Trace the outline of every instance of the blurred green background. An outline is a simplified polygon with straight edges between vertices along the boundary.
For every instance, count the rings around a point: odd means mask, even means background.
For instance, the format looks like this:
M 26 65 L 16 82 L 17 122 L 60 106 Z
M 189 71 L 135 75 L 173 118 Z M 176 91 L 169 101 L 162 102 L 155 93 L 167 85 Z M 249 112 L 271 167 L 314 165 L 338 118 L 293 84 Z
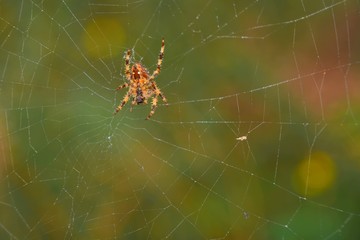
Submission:
M 35 1 L 5 0 L 0 3 L 0 239 L 334 239 L 356 239 L 360 237 L 360 94 L 360 31 L 360 3 L 354 0 L 334 1 L 216 1 L 210 0 L 186 1 L 99 1 L 93 0 Z M 170 103 L 166 108 L 161 99 L 152 120 L 144 121 L 150 110 L 150 104 L 136 106 L 130 111 L 130 101 L 115 117 L 112 113 L 128 90 L 114 91 L 124 80 L 124 54 L 127 49 L 134 51 L 130 62 L 140 62 L 152 72 L 155 68 L 163 36 L 165 40 L 165 54 L 162 70 L 156 81 Z

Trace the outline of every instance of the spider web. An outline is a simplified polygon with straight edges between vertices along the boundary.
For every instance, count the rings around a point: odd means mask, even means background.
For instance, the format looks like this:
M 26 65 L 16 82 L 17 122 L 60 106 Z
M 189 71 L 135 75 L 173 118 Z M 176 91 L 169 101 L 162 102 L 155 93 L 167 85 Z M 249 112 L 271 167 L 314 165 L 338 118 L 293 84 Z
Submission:
M 188 1 L 89 0 L 81 1 L 7 1 L 0 2 L 0 213 L 0 239 L 292 239 L 355 239 L 360 236 L 359 184 L 360 180 L 359 82 L 360 72 L 360 4 L 356 0 L 276 1 L 249 0 L 218 1 L 210 0 Z M 130 48 L 133 52 L 131 62 L 142 62 L 151 72 L 155 69 L 162 37 L 165 37 L 165 54 L 161 74 L 155 79 L 170 104 L 166 107 L 161 101 L 151 120 L 144 120 L 150 110 L 150 104 L 136 106 L 130 111 L 130 102 L 114 117 L 113 111 L 126 93 L 125 89 L 115 92 L 115 88 L 124 82 L 124 52 Z

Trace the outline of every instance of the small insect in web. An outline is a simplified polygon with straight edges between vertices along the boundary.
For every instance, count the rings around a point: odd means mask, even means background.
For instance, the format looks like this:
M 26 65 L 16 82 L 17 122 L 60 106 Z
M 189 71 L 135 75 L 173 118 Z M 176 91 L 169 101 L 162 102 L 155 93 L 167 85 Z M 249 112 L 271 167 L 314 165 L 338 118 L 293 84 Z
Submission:
M 121 103 L 115 110 L 114 114 L 118 113 L 129 100 L 132 99 L 132 105 L 146 104 L 148 103 L 148 99 L 152 97 L 151 110 L 146 119 L 149 119 L 155 112 L 156 107 L 157 109 L 158 97 L 160 96 L 163 102 L 168 103 L 164 95 L 158 87 L 154 80 L 160 72 L 164 54 L 165 45 L 163 37 L 161 44 L 161 47 L 158 59 L 157 64 L 156 70 L 150 75 L 147 68 L 138 62 L 134 63 L 130 70 L 130 65 L 131 49 L 127 50 L 125 57 L 125 74 L 127 82 L 126 82 L 115 89 L 117 91 L 128 86 L 129 90 L 123 98 Z

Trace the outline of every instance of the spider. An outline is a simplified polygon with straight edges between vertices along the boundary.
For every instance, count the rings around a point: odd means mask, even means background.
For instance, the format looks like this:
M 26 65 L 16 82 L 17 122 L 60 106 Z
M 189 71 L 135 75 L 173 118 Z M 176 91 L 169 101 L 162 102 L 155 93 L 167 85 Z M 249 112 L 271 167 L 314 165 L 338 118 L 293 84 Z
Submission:
M 121 103 L 115 110 L 114 114 L 120 111 L 127 102 L 132 98 L 132 105 L 147 104 L 148 99 L 152 97 L 152 101 L 151 110 L 146 119 L 147 120 L 153 115 L 157 106 L 158 100 L 159 95 L 163 102 L 167 104 L 167 100 L 161 91 L 157 86 L 154 80 L 155 78 L 160 72 L 164 54 L 165 43 L 164 42 L 164 38 L 162 38 L 161 47 L 157 63 L 157 67 L 155 71 L 150 76 L 146 67 L 137 62 L 133 64 L 130 71 L 130 65 L 131 49 L 127 50 L 125 57 L 125 75 L 127 80 L 128 81 L 116 88 L 116 91 L 128 87 L 129 89 L 127 93 L 123 98 Z

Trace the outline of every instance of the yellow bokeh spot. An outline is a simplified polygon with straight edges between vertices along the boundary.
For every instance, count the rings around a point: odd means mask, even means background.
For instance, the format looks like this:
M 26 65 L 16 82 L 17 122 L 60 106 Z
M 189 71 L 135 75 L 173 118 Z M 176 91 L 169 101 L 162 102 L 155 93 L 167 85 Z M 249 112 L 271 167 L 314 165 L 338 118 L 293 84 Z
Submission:
M 112 17 L 96 17 L 86 25 L 83 34 L 83 45 L 88 55 L 92 57 L 112 57 L 118 54 L 124 54 L 121 51 L 121 47 L 125 41 L 125 32 L 121 23 L 119 19 Z
M 319 195 L 331 187 L 332 187 L 336 177 L 336 170 L 335 165 L 331 157 L 327 153 L 323 152 L 315 152 L 301 161 L 296 168 L 294 176 L 294 181 L 295 187 L 299 193 L 306 196 L 310 196 Z

